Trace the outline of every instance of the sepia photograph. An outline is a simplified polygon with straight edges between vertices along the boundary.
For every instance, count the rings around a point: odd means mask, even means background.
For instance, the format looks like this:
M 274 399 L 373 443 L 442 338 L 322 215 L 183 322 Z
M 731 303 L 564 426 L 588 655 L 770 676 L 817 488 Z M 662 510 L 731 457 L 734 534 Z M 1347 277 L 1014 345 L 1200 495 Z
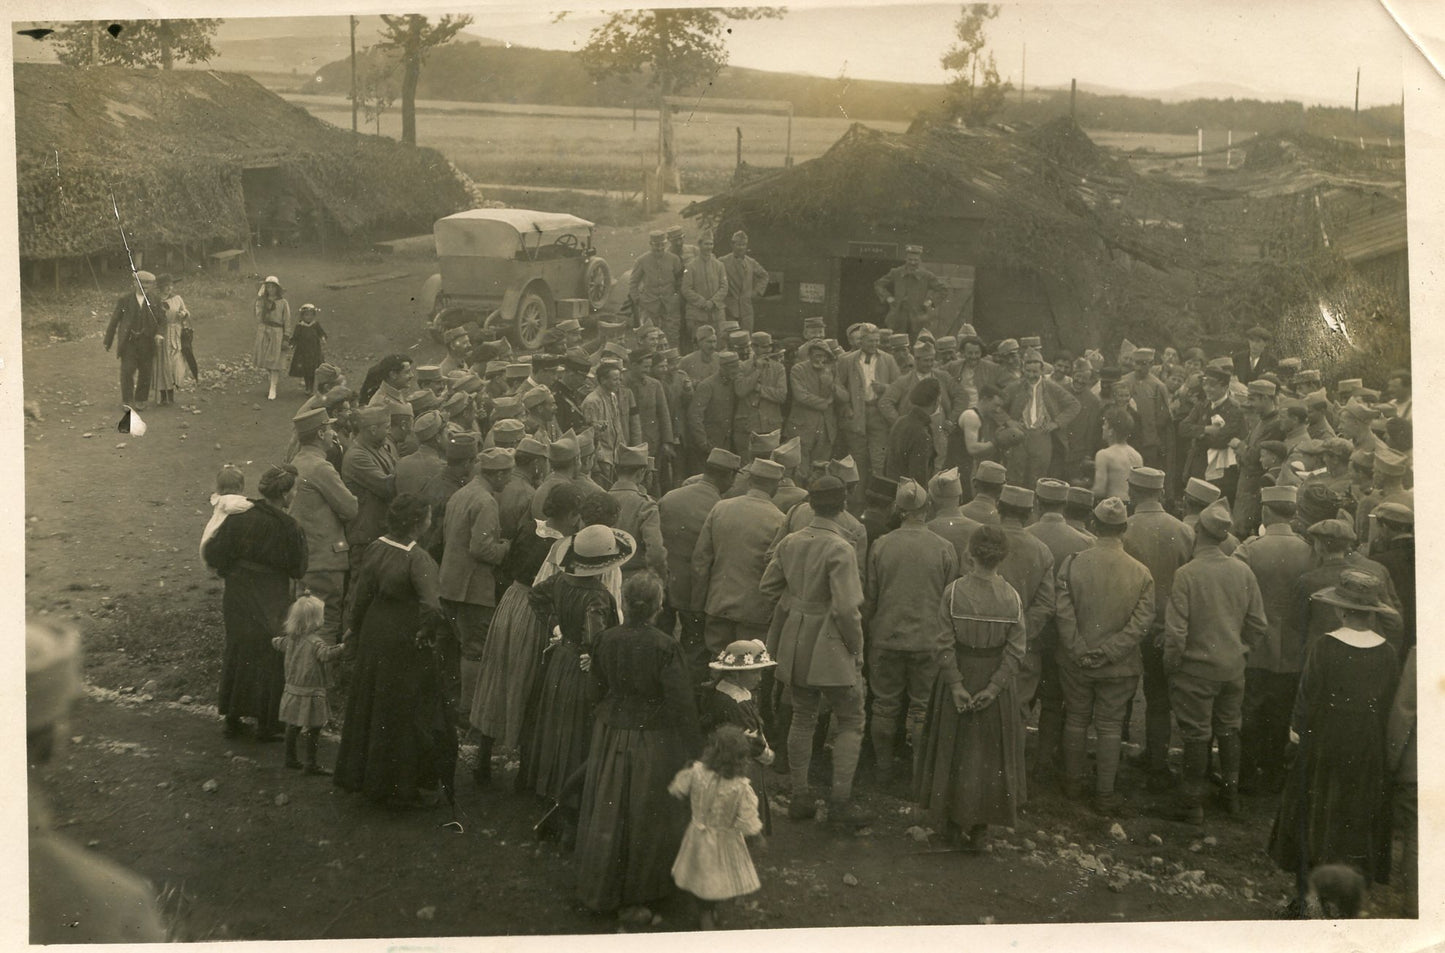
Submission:
M 24 746 L 27 894 L 16 941 L 43 944 L 335 940 L 354 948 L 493 949 L 500 938 L 629 934 L 631 943 L 708 945 L 730 930 L 766 946 L 908 943 L 1066 949 L 1126 936 L 1164 948 L 1422 949 L 1440 941 L 1419 758 L 1416 660 L 1415 476 L 1430 480 L 1430 430 L 1416 468 L 1412 372 L 1444 344 L 1419 329 L 1438 308 L 1445 16 L 1423 1 L 914 3 L 814 0 L 775 6 L 528 5 L 509 1 L 418 12 L 275 3 L 232 17 L 226 5 L 15 6 L 8 14 L 15 184 L 4 279 L 17 311 L 0 363 L 14 452 L 12 622 L 24 625 Z M 969 928 L 880 934 L 799 932 L 846 927 Z

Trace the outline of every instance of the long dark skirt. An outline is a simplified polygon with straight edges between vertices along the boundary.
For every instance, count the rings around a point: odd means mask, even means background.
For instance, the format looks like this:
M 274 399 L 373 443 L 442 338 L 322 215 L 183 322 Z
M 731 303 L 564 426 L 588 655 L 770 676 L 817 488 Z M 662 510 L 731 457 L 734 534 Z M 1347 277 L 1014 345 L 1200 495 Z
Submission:
M 272 647 L 271 639 L 280 633 L 292 592 L 291 579 L 284 572 L 265 572 L 238 565 L 226 575 L 223 599 L 223 612 L 226 634 L 218 703 L 219 713 L 232 718 L 251 717 L 256 718 L 258 734 L 269 734 L 279 730 L 278 710 L 285 683 L 283 655 Z
M 927 715 L 918 775 L 917 800 L 941 828 L 950 822 L 964 831 L 975 825 L 1015 826 L 1018 807 L 1025 798 L 1023 759 L 1024 736 L 1013 680 L 1008 681 L 993 704 L 979 712 L 957 712 L 948 686 L 941 677 L 936 680 Z M 958 652 L 958 665 L 964 679 L 964 686 L 971 694 L 982 690 L 997 667 L 1002 648 L 989 651 Z
M 547 650 L 528 713 L 522 741 L 521 786 L 541 796 L 577 805 L 577 794 L 565 790 L 568 779 L 587 759 L 591 738 L 594 708 L 588 701 L 588 675 L 580 669 L 581 646 L 563 640 Z
M 625 906 L 648 903 L 668 896 L 674 889 L 671 872 L 687 821 L 687 804 L 670 796 L 667 787 L 686 760 L 681 740 L 674 730 L 616 729 L 599 721 L 594 729 L 583 792 L 577 844 L 578 898 L 592 910 L 609 911 Z
M 416 645 L 419 615 L 416 602 L 394 599 L 378 594 L 367 612 L 361 633 L 334 778 L 335 785 L 378 801 L 414 799 L 418 791 L 432 791 L 440 781 L 438 739 L 445 733 L 446 719 L 438 669 L 433 651 Z
M 498 604 L 483 652 L 476 688 L 470 710 L 470 722 L 480 732 L 508 749 L 517 748 L 526 726 L 526 711 L 543 658 L 543 650 L 548 640 L 548 624 L 532 609 L 529 599 L 531 587 L 521 582 L 513 582 Z

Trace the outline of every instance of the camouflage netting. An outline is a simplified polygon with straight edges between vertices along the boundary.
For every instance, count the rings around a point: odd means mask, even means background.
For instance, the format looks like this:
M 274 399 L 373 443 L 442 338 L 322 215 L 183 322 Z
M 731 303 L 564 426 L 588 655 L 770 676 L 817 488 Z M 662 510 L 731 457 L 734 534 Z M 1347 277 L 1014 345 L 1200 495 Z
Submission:
M 428 229 L 436 218 L 471 206 L 467 190 L 438 153 L 374 137 L 361 137 L 323 122 L 284 101 L 245 75 L 196 70 L 73 69 L 53 65 L 15 64 L 20 256 L 32 260 L 114 251 L 120 246 L 112 195 L 132 242 L 180 243 L 216 239 L 237 241 L 247 230 L 240 178 L 244 168 L 274 166 L 327 213 L 329 227 L 349 236 L 379 226 Z

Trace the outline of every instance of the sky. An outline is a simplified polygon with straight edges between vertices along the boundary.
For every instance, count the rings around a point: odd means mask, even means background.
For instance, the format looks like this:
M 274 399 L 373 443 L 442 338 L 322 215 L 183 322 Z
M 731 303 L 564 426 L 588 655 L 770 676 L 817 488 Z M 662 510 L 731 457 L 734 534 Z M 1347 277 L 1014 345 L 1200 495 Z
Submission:
M 1345 106 L 1353 100 L 1356 67 L 1361 71 L 1361 103 L 1366 106 L 1399 102 L 1404 85 L 1403 58 L 1417 55 L 1389 11 L 1393 11 L 1445 60 L 1445 2 L 1438 0 L 1110 0 L 1019 0 L 1003 4 L 986 31 L 1001 74 L 1018 85 L 1061 87 L 1075 77 L 1084 85 L 1148 94 L 1201 83 L 1215 87 L 1203 95 L 1255 95 Z M 950 44 L 959 4 L 919 4 L 855 0 L 794 0 L 783 20 L 735 21 L 728 45 L 732 65 L 823 76 L 933 83 L 946 79 L 938 59 Z M 473 13 L 476 21 L 468 32 L 520 45 L 554 49 L 577 49 L 605 16 L 599 9 L 642 5 L 636 0 L 585 0 L 558 23 L 554 10 L 568 0 L 492 0 L 447 9 Z M 292 0 L 251 0 L 247 14 L 324 13 L 338 8 L 332 0 L 316 0 L 302 9 Z M 177 15 L 228 15 L 236 9 L 216 0 L 146 4 Z M 73 0 L 55 0 L 36 7 L 36 17 L 63 18 Z M 351 2 L 346 13 L 392 12 L 396 9 Z M 24 7 L 35 0 L 7 0 L 7 6 Z

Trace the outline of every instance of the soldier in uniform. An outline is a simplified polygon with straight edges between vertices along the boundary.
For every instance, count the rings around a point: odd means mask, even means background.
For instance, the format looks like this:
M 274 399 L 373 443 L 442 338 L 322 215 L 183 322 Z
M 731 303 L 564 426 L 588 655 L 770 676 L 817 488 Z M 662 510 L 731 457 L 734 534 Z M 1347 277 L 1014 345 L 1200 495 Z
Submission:
M 710 233 L 703 233 L 698 240 L 698 255 L 684 269 L 681 281 L 681 292 L 686 305 L 686 321 L 689 334 L 695 336 L 697 328 L 705 324 L 721 329 L 721 325 L 725 318 L 725 304 L 728 288 L 726 271 L 722 262 L 713 255 L 713 240 Z
M 655 325 L 663 328 L 671 343 L 678 344 L 681 321 L 681 298 L 679 291 L 684 266 L 680 257 L 667 250 L 665 232 L 654 231 L 649 234 L 650 250 L 636 260 L 631 273 L 629 292 L 639 326 Z
M 350 553 L 351 570 L 355 570 L 366 547 L 384 531 L 386 511 L 396 494 L 395 485 L 396 453 L 388 435 L 391 421 L 391 409 L 384 405 L 362 407 L 357 414 L 360 430 L 343 457 L 341 476 L 346 488 L 356 497 L 358 505 L 356 517 L 347 523 L 347 542 Z
M 874 283 L 874 290 L 880 300 L 889 307 L 884 323 L 885 327 L 914 336 L 926 328 L 935 308 L 935 301 L 948 296 L 948 286 L 935 275 L 922 267 L 923 246 L 918 245 L 906 245 L 904 265 L 895 267 Z
M 671 633 L 674 619 L 681 621 L 681 639 L 694 676 L 705 677 L 708 662 L 716 656 L 708 653 L 704 638 L 704 613 L 693 610 L 692 559 L 700 533 L 710 511 L 729 487 L 742 464 L 738 456 L 719 446 L 710 452 L 698 481 L 680 486 L 664 495 L 657 505 L 663 544 L 667 557 L 667 600 L 658 626 Z
M 728 289 L 725 304 L 726 318 L 737 321 L 743 329 L 752 332 L 754 327 L 754 300 L 760 298 L 765 294 L 770 278 L 768 271 L 758 262 L 748 255 L 748 235 L 740 230 L 732 234 L 730 253 L 720 258 L 725 268 Z
M 979 523 L 999 524 L 998 503 L 1001 491 L 1008 479 L 1008 471 L 1003 465 L 995 461 L 987 460 L 979 462 L 974 471 L 972 481 L 974 497 L 961 508 L 962 515 Z
M 756 596 L 773 538 L 786 517 L 771 502 L 785 468 L 770 459 L 756 458 L 746 468 L 750 488 L 743 496 L 719 501 L 705 519 L 692 555 L 692 609 L 705 612 L 705 640 L 709 652 L 715 655 L 733 641 L 764 638 L 771 608 Z
M 793 406 L 785 428 L 786 435 L 800 437 L 803 459 L 814 460 L 830 457 L 837 434 L 837 407 L 847 403 L 847 395 L 838 384 L 834 357 L 825 343 L 816 339 L 803 344 L 804 359 L 794 364 L 790 373 Z
M 705 459 L 714 447 L 732 451 L 736 449 L 733 442 L 737 412 L 735 385 L 740 363 L 735 352 L 725 351 L 717 354 L 717 371 L 696 385 L 689 408 L 688 429 L 693 453 Z
M 958 468 L 950 468 L 934 475 L 929 481 L 928 491 L 932 504 L 933 518 L 926 524 L 927 528 L 947 541 L 954 547 L 956 564 L 961 569 L 967 566 L 968 541 L 972 534 L 982 523 L 963 514 L 960 508 L 962 489 Z
M 667 554 L 661 534 L 661 523 L 657 504 L 647 493 L 643 485 L 649 468 L 648 445 L 622 447 L 618 453 L 617 478 L 608 492 L 619 504 L 619 514 L 615 527 L 628 533 L 635 541 L 636 547 L 631 557 L 622 566 L 624 579 L 640 570 L 649 569 L 665 582 L 669 576 Z

